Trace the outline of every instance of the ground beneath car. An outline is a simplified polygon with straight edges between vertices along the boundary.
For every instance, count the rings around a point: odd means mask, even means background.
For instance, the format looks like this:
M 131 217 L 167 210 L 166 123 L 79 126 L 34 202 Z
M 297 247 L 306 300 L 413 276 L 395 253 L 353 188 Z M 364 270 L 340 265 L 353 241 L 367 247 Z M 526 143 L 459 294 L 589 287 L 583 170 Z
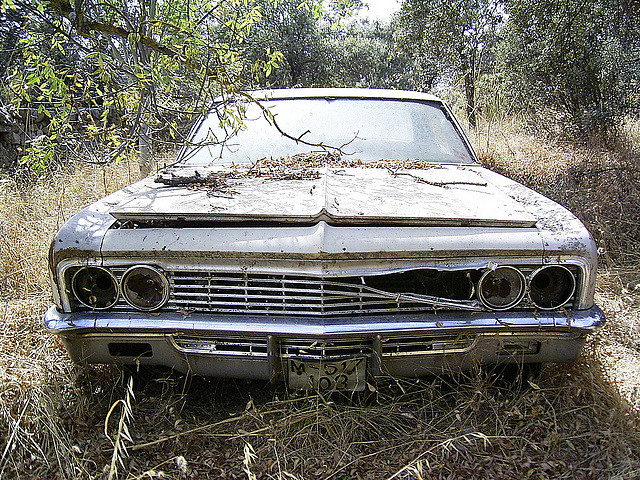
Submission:
M 613 305 L 601 290 L 610 285 L 601 282 L 599 296 L 611 320 L 605 330 L 590 340 L 580 361 L 572 365 L 545 365 L 539 376 L 515 383 L 484 373 L 413 380 L 385 379 L 374 390 L 355 395 L 329 395 L 288 392 L 281 384 L 188 377 L 167 371 L 154 371 L 150 377 L 134 374 L 133 394 L 127 392 L 131 372 L 114 367 L 79 367 L 71 365 L 58 338 L 46 336 L 36 322 L 45 302 L 30 300 L 0 303 L 0 317 L 4 327 L 1 357 L 2 472 L 8 478 L 107 478 L 108 472 L 117 468 L 118 478 L 376 478 L 637 478 L 640 474 L 639 392 L 637 379 L 640 356 L 636 344 L 619 341 L 621 324 L 639 311 L 640 295 L 630 294 L 633 303 L 616 294 Z M 132 414 L 123 415 L 126 404 Z

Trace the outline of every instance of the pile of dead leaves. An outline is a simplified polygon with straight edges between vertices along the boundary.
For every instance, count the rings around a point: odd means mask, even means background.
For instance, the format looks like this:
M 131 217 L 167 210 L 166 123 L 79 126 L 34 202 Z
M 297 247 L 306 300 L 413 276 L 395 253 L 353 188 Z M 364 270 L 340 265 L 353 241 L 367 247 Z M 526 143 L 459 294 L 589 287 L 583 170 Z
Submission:
M 267 157 L 258 160 L 250 165 L 240 165 L 232 164 L 227 168 L 203 174 L 196 170 L 192 175 L 177 174 L 172 170 L 160 171 L 154 182 L 173 187 L 185 187 L 191 189 L 205 189 L 209 191 L 220 191 L 229 190 L 228 180 L 234 179 L 257 178 L 272 180 L 308 180 L 320 178 L 319 168 L 329 167 L 338 169 L 343 168 L 385 168 L 395 175 L 399 170 L 445 168 L 441 165 L 417 160 L 399 160 L 383 159 L 371 162 L 363 162 L 359 159 L 345 159 L 336 153 L 328 152 L 319 152 L 315 153 L 303 153 L 279 158 Z

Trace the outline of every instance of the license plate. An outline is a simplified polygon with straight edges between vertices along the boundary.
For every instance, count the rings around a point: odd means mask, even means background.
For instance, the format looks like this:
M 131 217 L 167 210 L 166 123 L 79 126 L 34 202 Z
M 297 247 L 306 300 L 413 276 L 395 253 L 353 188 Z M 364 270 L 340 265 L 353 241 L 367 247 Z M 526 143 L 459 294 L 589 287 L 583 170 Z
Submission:
M 323 361 L 291 358 L 288 359 L 288 386 L 293 389 L 332 390 L 362 391 L 365 387 L 366 357 L 358 357 L 340 360 Z

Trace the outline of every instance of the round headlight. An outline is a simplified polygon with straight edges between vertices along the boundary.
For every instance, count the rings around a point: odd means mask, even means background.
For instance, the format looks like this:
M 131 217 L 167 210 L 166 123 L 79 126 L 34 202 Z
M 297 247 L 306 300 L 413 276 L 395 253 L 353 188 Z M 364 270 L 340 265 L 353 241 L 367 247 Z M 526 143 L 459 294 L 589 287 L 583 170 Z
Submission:
M 122 278 L 121 290 L 127 302 L 132 306 L 140 310 L 149 311 L 161 308 L 167 301 L 169 294 L 169 284 L 167 279 L 163 273 L 153 267 L 147 266 L 134 266 L 127 270 Z
M 538 308 L 547 310 L 559 308 L 568 302 L 572 297 L 574 293 L 576 284 L 574 275 L 565 266 L 555 265 L 541 268 L 532 273 L 530 280 L 530 297 L 533 304 Z
M 111 307 L 117 302 L 118 296 L 117 282 L 113 274 L 104 268 L 91 266 L 80 268 L 74 275 L 72 281 L 72 291 L 79 302 L 88 307 L 94 309 L 106 309 Z
M 482 303 L 489 308 L 495 310 L 504 310 L 513 307 L 523 298 L 525 291 L 525 279 L 522 273 L 515 268 L 506 266 L 486 271 L 479 280 L 478 287 L 478 294 Z

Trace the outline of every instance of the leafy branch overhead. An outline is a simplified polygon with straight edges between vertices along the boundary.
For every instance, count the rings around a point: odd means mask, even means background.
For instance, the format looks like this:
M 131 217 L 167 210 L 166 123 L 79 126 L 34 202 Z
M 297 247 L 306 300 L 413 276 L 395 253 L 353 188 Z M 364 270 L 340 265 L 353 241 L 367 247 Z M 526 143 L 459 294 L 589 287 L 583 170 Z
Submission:
M 278 51 L 269 49 L 251 66 L 242 57 L 242 47 L 253 28 L 262 18 L 259 6 L 238 0 L 220 0 L 214 3 L 202 0 L 186 4 L 175 0 L 164 1 L 150 0 L 135 4 L 121 0 L 106 2 L 53 0 L 45 3 L 34 0 L 4 0 L 3 9 L 28 12 L 31 29 L 40 29 L 43 36 L 27 35 L 20 39 L 23 46 L 23 68 L 15 68 L 10 77 L 10 90 L 18 109 L 24 104 L 36 108 L 50 119 L 46 143 L 32 140 L 27 155 L 32 163 L 43 165 L 58 156 L 75 156 L 77 145 L 69 141 L 74 136 L 80 141 L 95 139 L 94 162 L 105 162 L 124 153 L 144 137 L 168 142 L 179 141 L 186 125 L 197 115 L 209 110 L 219 97 L 230 97 L 248 87 L 248 69 L 255 75 L 267 74 L 277 67 L 281 57 Z M 242 115 L 223 108 L 224 121 L 233 122 Z
M 0 101 L 22 119 L 17 157 L 35 168 L 75 160 L 101 164 L 131 155 L 141 159 L 142 174 L 147 174 L 152 144 L 156 149 L 182 143 L 191 123 L 202 113 L 216 110 L 221 127 L 231 135 L 243 126 L 243 102 L 253 89 L 303 87 L 362 87 L 433 91 L 464 112 L 470 128 L 518 113 L 534 119 L 535 129 L 544 128 L 543 118 L 560 124 L 559 131 L 586 136 L 595 130 L 614 129 L 623 117 L 640 111 L 640 16 L 636 0 L 553 0 L 529 3 L 519 0 L 404 0 L 389 23 L 353 19 L 352 13 L 366 8 L 364 0 L 139 0 L 0 0 L 0 93 Z M 264 111 L 265 116 L 278 128 L 277 120 Z M 305 137 L 292 139 L 306 144 Z
M 141 18 L 137 25 L 131 22 L 127 16 L 120 19 L 129 26 L 129 29 L 110 22 L 99 21 L 92 18 L 86 2 L 76 2 L 75 8 L 67 1 L 52 0 L 44 3 L 59 15 L 68 19 L 79 35 L 98 43 L 100 34 L 115 38 L 150 49 L 154 53 L 164 55 L 176 61 L 191 70 L 205 76 L 212 77 L 221 82 L 228 81 L 228 77 L 224 76 L 225 69 L 216 69 L 209 64 L 201 63 L 193 48 L 187 52 L 186 48 L 179 50 L 161 43 L 154 38 L 154 34 L 158 34 L 160 29 L 167 28 L 183 34 L 189 32 L 191 36 L 197 37 L 191 41 L 202 46 L 220 49 L 220 45 L 207 44 L 192 24 L 174 24 L 152 19 L 156 15 L 150 12 L 156 8 L 150 3 L 148 8 L 150 18 Z M 244 29 L 248 33 L 252 24 L 260 18 L 260 14 L 255 9 L 250 17 L 245 19 L 238 25 L 233 25 L 240 39 Z M 206 16 L 215 18 L 221 15 L 215 11 L 223 11 L 223 4 L 221 0 L 208 11 Z M 115 12 L 121 11 L 116 4 L 109 7 Z M 234 2 L 228 2 L 233 6 Z M 16 1 L 21 4 L 21 0 Z

